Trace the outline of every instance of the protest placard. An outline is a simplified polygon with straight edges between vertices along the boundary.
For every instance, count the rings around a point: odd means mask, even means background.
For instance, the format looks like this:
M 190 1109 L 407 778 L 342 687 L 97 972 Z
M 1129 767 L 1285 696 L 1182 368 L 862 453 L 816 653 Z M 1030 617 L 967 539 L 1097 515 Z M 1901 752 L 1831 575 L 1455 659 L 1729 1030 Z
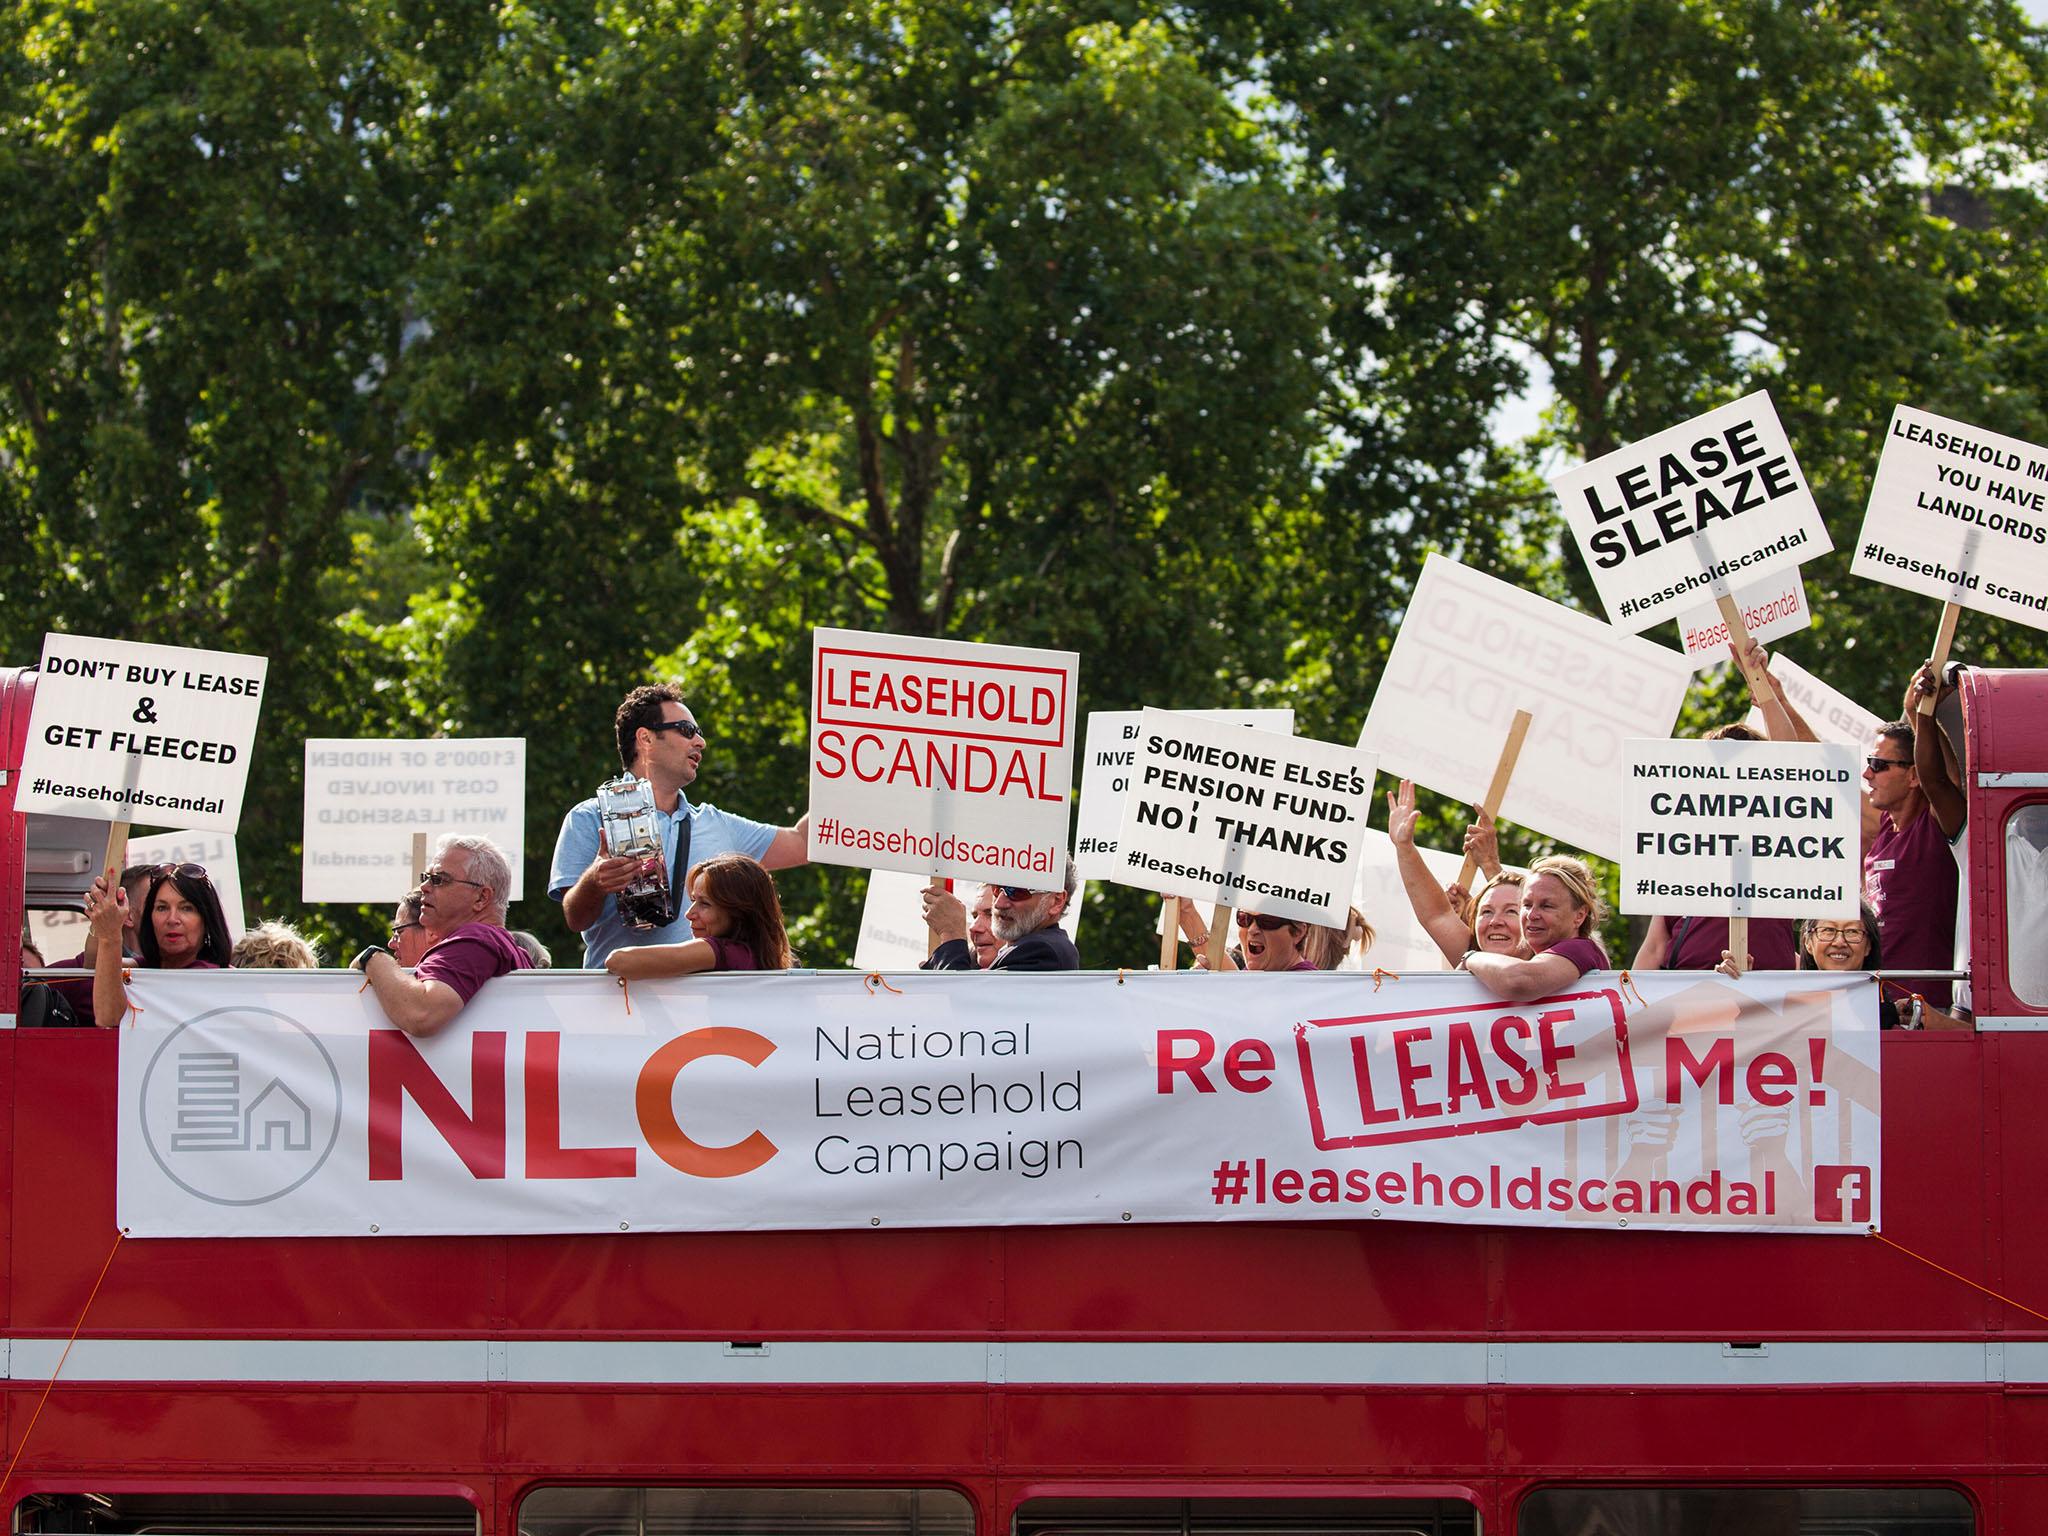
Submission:
M 1376 764 L 1370 752 L 1148 708 L 1144 711 L 1119 834 L 1119 864 L 1113 878 L 1145 889 L 1300 921 L 1339 925 L 1350 897 L 1361 833 L 1366 825 Z
M 811 857 L 813 861 L 1049 888 L 1063 879 L 1077 719 L 1078 655 L 1066 652 L 822 629 L 815 630 L 810 750 Z
M 1884 721 L 1783 655 L 1772 655 L 1768 670 L 1784 691 L 1789 702 L 1821 741 L 1845 743 L 1861 752 L 1870 749 Z M 1761 709 L 1752 707 L 1745 722 L 1761 733 L 1767 727 Z
M 1733 596 L 1745 629 L 1752 639 L 1764 643 L 1810 627 L 1812 619 L 1800 570 L 1793 568 L 1735 588 Z M 1730 660 L 1730 626 L 1718 607 L 1711 603 L 1679 615 L 1678 627 L 1684 651 L 1697 670 Z
M 502 849 L 513 868 L 509 902 L 523 897 L 525 738 L 425 739 L 421 740 L 309 738 L 305 743 L 302 899 L 311 902 L 395 902 L 414 882 L 411 857 L 414 836 L 425 834 L 430 849 L 443 835 L 482 835 Z
M 1141 711 L 1094 711 L 1087 716 L 1080 794 L 1075 824 L 1074 857 L 1083 878 L 1114 878 L 1119 864 L 1117 839 L 1142 719 Z M 1178 711 L 1188 716 L 1287 734 L 1292 733 L 1294 716 L 1292 708 Z
M 2037 628 L 2048 627 L 2048 448 L 1901 405 L 1895 408 L 1877 468 L 1851 568 L 1853 574 Z
M 1358 745 L 1377 754 L 1383 771 L 1472 804 L 1484 795 L 1517 708 L 1527 708 L 1535 717 L 1500 809 L 1502 817 L 1610 859 L 1621 847 L 1620 803 L 1624 777 L 1623 742 L 1633 736 L 1669 735 L 1692 679 L 1691 664 L 1680 655 L 1434 553 L 1425 563 L 1372 701 Z
M 1624 805 L 1625 848 L 1621 861 L 1621 909 L 1624 913 L 1785 918 L 1856 917 L 1861 887 L 1860 784 L 1856 750 L 1834 743 L 1636 740 L 1628 743 L 1629 776 Z
M 854 966 L 863 971 L 917 970 L 928 957 L 932 939 L 921 914 L 922 894 L 929 884 L 928 878 L 896 871 L 879 869 L 871 871 L 854 956 Z M 1078 939 L 1079 916 L 1086 888 L 1082 883 L 1057 922 L 1070 938 Z M 971 913 L 979 887 L 978 881 L 953 881 L 954 892 Z
M 233 832 L 238 824 L 267 671 L 266 657 L 49 633 L 45 638 L 15 804 L 17 811 L 119 823 L 175 819 L 197 830 Z
M 1617 626 L 1635 633 L 1732 592 L 1734 583 L 1746 583 L 1828 552 L 1833 545 L 1766 391 L 1759 391 L 1554 477 L 1552 485 L 1609 616 Z
M 230 940 L 239 939 L 246 928 L 235 835 L 190 829 L 130 837 L 126 853 L 126 867 L 167 864 L 196 863 L 205 869 L 219 896 Z M 82 952 L 88 929 L 83 912 L 70 910 L 37 910 L 29 912 L 30 927 L 46 960 L 53 964 Z

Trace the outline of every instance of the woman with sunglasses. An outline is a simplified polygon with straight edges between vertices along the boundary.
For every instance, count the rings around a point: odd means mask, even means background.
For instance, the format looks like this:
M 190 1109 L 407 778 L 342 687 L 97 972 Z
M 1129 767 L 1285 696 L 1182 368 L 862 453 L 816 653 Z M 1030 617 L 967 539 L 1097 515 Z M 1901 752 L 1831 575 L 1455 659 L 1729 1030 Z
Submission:
M 691 867 L 684 886 L 691 903 L 686 916 L 694 937 L 681 943 L 619 948 L 606 957 L 605 970 L 622 981 L 675 977 L 711 971 L 777 970 L 790 968 L 792 960 L 774 880 L 762 864 L 742 854 L 725 854 Z
M 1806 919 L 1799 926 L 1799 968 L 1826 971 L 1876 971 L 1883 965 L 1878 919 L 1872 906 L 1865 900 L 1856 919 Z M 1946 1012 L 1927 1006 L 1922 998 L 1907 998 L 1904 1009 L 1880 988 L 1879 1019 L 1881 1029 L 1967 1029 L 1971 1026 Z
M 219 896 L 204 867 L 188 863 L 160 866 L 149 883 L 137 931 L 139 954 L 134 965 L 170 970 L 226 968 L 231 962 L 232 946 Z M 87 919 L 98 942 L 93 988 L 95 1022 L 105 1028 L 119 1024 L 127 1008 L 122 979 L 121 935 L 129 900 L 117 881 L 101 875 L 84 898 Z
M 1310 924 L 1280 917 L 1238 910 L 1235 914 L 1242 960 L 1241 965 L 1237 953 L 1225 950 L 1225 963 L 1228 969 L 1269 972 L 1317 971 L 1318 967 L 1304 951 Z M 1206 952 L 1198 952 L 1195 964 L 1198 969 L 1208 968 Z

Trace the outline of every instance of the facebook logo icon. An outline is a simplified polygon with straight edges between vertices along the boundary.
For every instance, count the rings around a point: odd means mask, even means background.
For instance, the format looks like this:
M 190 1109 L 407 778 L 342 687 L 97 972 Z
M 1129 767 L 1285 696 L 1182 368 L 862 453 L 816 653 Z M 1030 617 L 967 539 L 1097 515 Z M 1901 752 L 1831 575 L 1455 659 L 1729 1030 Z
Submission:
M 1827 1222 L 1869 1223 L 1871 1209 L 1871 1180 L 1869 1167 L 1862 1165 L 1816 1165 L 1814 1169 L 1813 1195 L 1815 1220 Z

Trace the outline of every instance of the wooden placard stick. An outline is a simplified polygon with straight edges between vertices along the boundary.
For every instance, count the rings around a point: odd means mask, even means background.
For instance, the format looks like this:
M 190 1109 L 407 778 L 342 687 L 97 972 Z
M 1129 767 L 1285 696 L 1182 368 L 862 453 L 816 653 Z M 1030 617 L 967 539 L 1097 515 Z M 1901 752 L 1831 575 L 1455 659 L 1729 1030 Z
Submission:
M 1234 909 L 1219 902 L 1212 910 L 1206 952 L 1209 969 L 1213 972 L 1222 971 L 1227 956 L 1227 944 L 1228 932 L 1234 917 Z
M 1163 896 L 1162 903 L 1164 925 L 1161 934 L 1158 969 L 1162 971 L 1176 970 L 1180 938 L 1180 925 L 1181 903 L 1179 897 Z
M 1497 817 L 1521 749 L 1533 719 L 1530 710 L 1516 710 L 1500 757 L 1482 804 L 1488 818 Z M 1477 867 L 1477 860 L 1468 854 L 1461 868 L 1458 885 L 1469 892 Z
M 415 889 L 421 884 L 426 870 L 427 858 L 427 834 L 423 832 L 413 833 L 411 839 L 411 867 L 412 884 Z
M 109 824 L 103 862 L 103 872 L 116 889 L 125 865 L 132 824 L 122 821 L 117 821 Z
M 1938 686 L 1948 661 L 1960 613 L 1960 604 L 1949 602 L 1944 605 L 1930 662 Z M 1924 716 L 1931 716 L 1935 709 L 1935 696 L 1930 694 L 1919 701 L 1918 712 Z
M 1746 643 L 1751 639 L 1739 605 L 1730 594 L 1721 594 L 1716 599 L 1718 608 L 1727 626 L 1729 643 L 1736 657 L 1753 701 L 1759 704 L 1772 697 L 1770 678 L 1762 668 L 1752 668 L 1747 658 Z
M 1735 916 L 1728 919 L 1728 950 L 1735 975 L 1740 976 L 1748 969 L 1748 933 L 1749 919 L 1745 916 Z

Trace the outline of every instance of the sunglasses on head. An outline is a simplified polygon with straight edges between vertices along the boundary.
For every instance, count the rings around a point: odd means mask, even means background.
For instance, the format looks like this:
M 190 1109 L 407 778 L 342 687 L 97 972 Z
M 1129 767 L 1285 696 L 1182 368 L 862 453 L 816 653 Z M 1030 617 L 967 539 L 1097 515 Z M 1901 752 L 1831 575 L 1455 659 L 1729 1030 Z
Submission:
M 1881 775 L 1890 769 L 1911 767 L 1911 763 L 1905 760 L 1888 759 L 1878 756 L 1870 756 L 1865 758 L 1865 766 L 1872 775 Z
M 703 739 L 703 732 L 697 723 L 692 720 L 657 721 L 646 728 L 657 733 L 672 731 L 680 733 L 686 738 Z
M 1270 932 L 1290 925 L 1291 920 L 1276 916 L 1239 911 L 1235 915 L 1236 924 L 1240 928 L 1256 925 L 1260 930 Z
M 173 875 L 187 878 L 208 879 L 208 873 L 204 867 L 195 863 L 174 863 L 166 862 L 155 867 L 155 877 L 160 878 Z

